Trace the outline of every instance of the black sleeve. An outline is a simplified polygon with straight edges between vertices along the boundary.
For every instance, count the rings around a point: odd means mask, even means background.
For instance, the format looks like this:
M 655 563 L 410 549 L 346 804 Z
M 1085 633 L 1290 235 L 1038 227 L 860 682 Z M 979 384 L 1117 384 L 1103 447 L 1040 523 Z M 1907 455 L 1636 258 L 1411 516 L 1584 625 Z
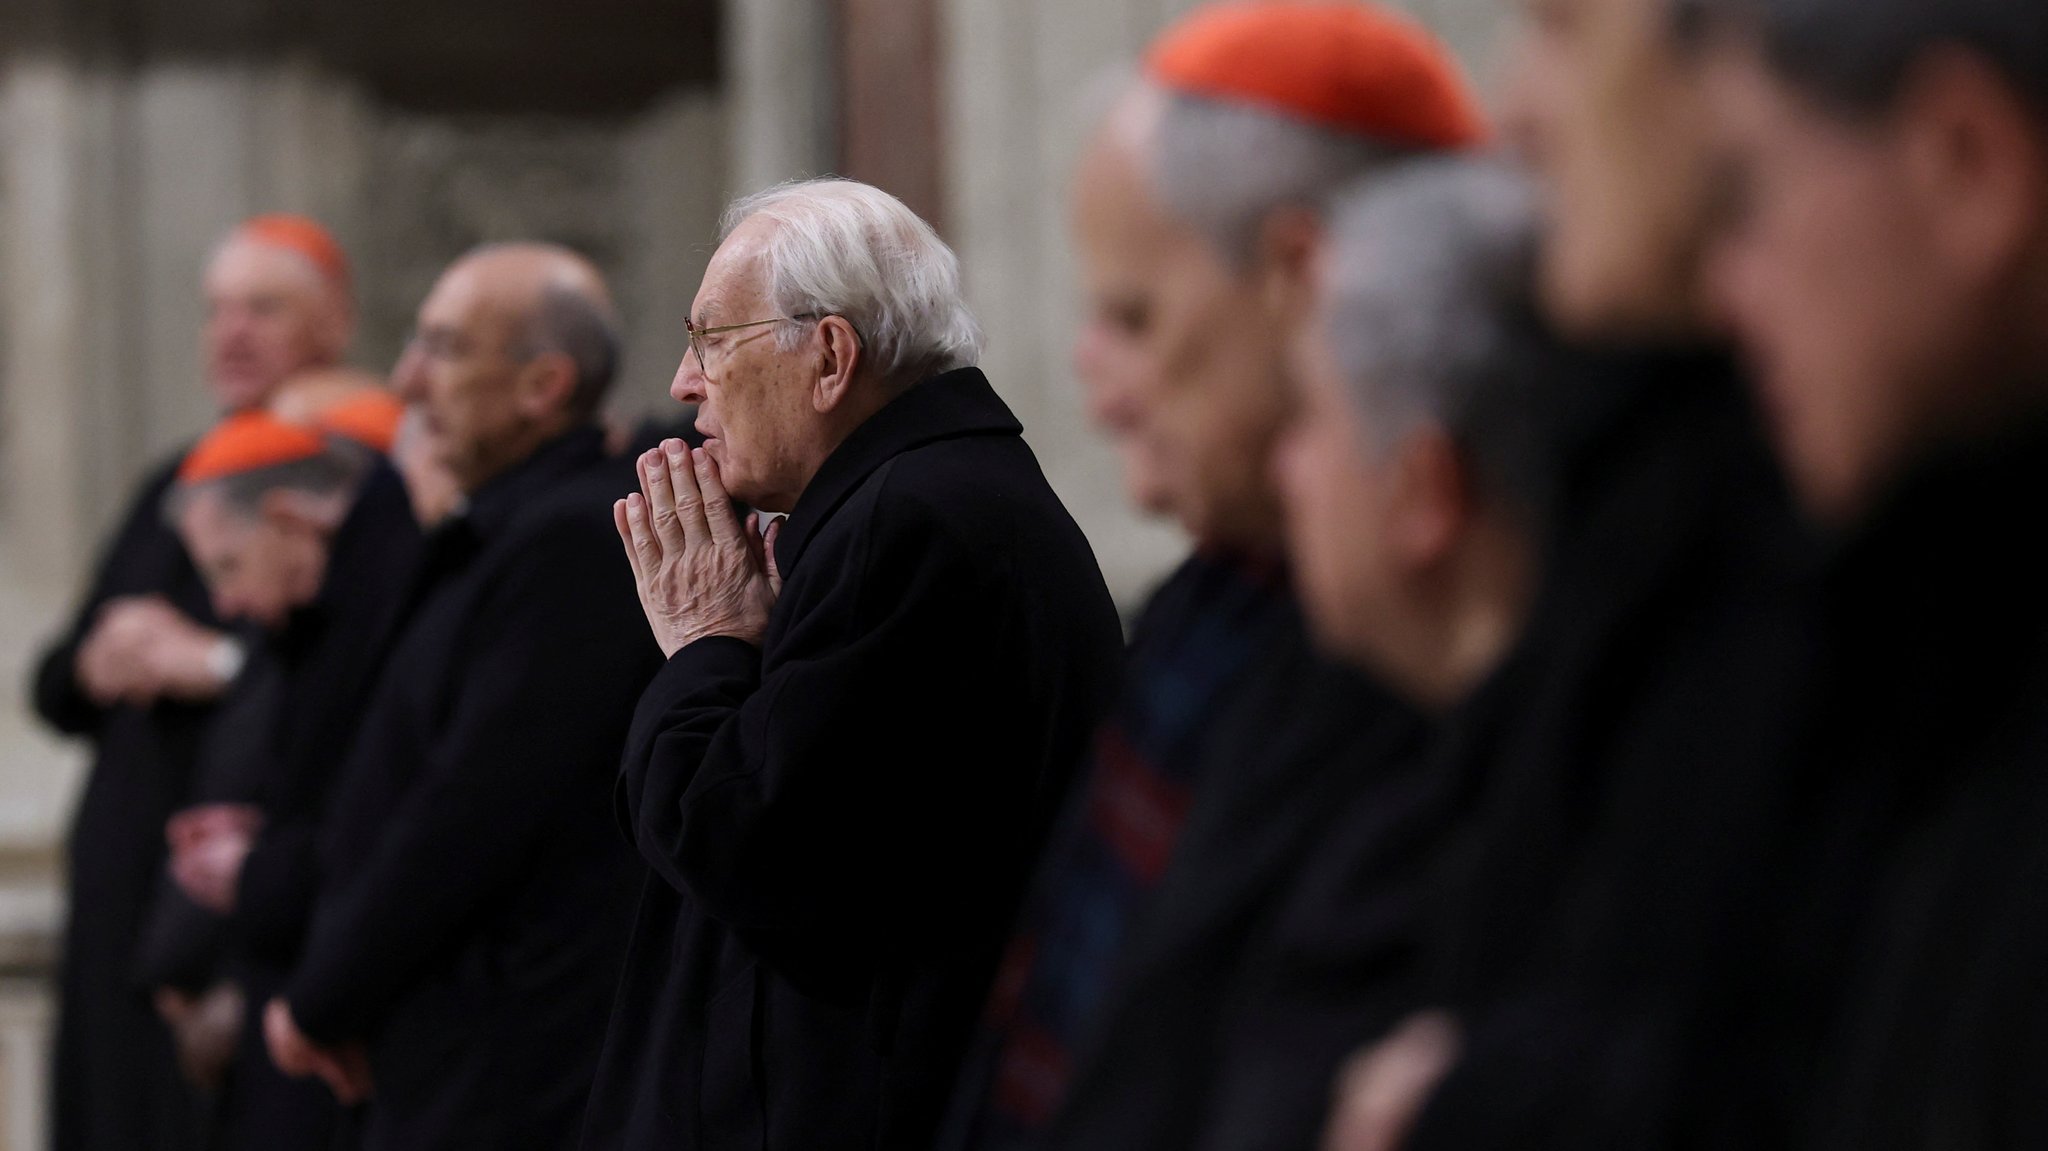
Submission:
M 503 557 L 502 576 L 478 606 L 454 697 L 432 754 L 365 865 L 318 906 L 301 965 L 286 994 L 305 1033 L 327 1043 L 360 1036 L 430 963 L 461 939 L 477 908 L 522 880 L 546 834 L 582 788 L 599 787 L 618 746 L 594 746 L 593 732 L 617 732 L 656 654 L 617 535 L 608 521 L 585 516 L 555 521 Z
M 164 591 L 184 561 L 182 545 L 162 518 L 162 500 L 174 477 L 175 462 L 158 469 L 144 481 L 121 521 L 121 526 L 104 548 L 88 593 L 62 634 L 45 651 L 37 663 L 31 687 L 34 710 L 48 725 L 65 734 L 86 735 L 98 730 L 105 711 L 88 697 L 75 678 L 77 651 L 105 604 L 114 598 Z
M 246 946 L 255 954 L 282 961 L 294 957 L 303 939 L 318 891 L 320 877 L 318 824 L 312 820 L 294 820 L 267 825 L 260 832 L 242 866 L 237 888 L 234 922 Z
M 229 942 L 227 920 L 192 902 L 168 877 L 161 878 L 136 951 L 135 983 L 147 989 L 169 987 L 193 996 L 207 989 L 221 976 Z
M 1018 608 L 992 588 L 986 561 L 911 510 L 898 527 L 868 524 L 858 544 L 835 553 L 808 553 L 777 609 L 790 611 L 769 657 L 736 638 L 708 637 L 677 652 L 642 698 L 628 743 L 620 789 L 621 808 L 640 852 L 665 882 L 691 895 L 708 913 L 737 928 L 826 934 L 889 933 L 908 918 L 948 915 L 1001 849 L 998 832 L 1028 800 L 1029 781 L 1006 769 L 1027 737 L 1006 719 L 1017 714 Z

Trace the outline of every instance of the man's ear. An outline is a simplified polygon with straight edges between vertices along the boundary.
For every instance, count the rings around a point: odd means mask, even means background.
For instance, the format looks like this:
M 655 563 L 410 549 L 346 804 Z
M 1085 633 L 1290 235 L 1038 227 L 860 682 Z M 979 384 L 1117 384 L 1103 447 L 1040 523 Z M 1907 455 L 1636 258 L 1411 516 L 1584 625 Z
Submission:
M 1387 519 L 1390 549 L 1409 571 L 1424 572 L 1434 568 L 1450 555 L 1469 518 L 1470 492 L 1462 456 L 1453 440 L 1439 429 L 1429 427 L 1406 436 L 1395 449 L 1394 476 Z
M 2041 119 L 2004 76 L 1980 55 L 1964 48 L 1946 48 L 1929 54 L 1913 71 L 1894 112 L 1908 184 L 1925 218 L 1931 220 L 1938 256 L 1963 276 L 1982 283 L 2009 274 L 2028 254 L 2048 203 L 2048 147 L 2043 144 Z
M 543 422 L 569 410 L 573 405 L 576 386 L 576 366 L 571 358 L 560 351 L 542 351 L 522 367 L 514 388 L 514 402 L 530 422 Z
M 814 385 L 813 403 L 816 411 L 826 413 L 834 410 L 849 396 L 852 384 L 864 361 L 864 352 L 857 334 L 849 321 L 839 316 L 828 315 L 818 321 L 812 342 L 820 358 L 819 374 Z
M 1313 292 L 1313 263 L 1323 232 L 1322 218 L 1314 209 L 1303 205 L 1287 205 L 1268 213 L 1260 225 L 1256 264 L 1263 300 L 1273 316 L 1299 315 L 1307 308 Z

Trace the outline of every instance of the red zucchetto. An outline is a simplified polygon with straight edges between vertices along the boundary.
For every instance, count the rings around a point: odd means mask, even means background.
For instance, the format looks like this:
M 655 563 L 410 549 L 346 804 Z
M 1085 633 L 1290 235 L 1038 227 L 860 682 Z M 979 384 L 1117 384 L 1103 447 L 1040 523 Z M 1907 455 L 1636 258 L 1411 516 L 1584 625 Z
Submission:
M 380 453 L 389 454 L 405 411 L 405 405 L 391 392 L 380 390 L 366 390 L 344 398 L 321 410 L 313 418 L 314 425 L 320 429 L 370 448 Z
M 1412 17 L 1375 5 L 1349 0 L 1240 0 L 1202 7 L 1166 30 L 1147 53 L 1144 69 L 1147 80 L 1168 91 L 1225 102 L 1247 103 L 1337 131 L 1417 150 L 1443 151 L 1475 147 L 1487 138 L 1484 117 L 1459 64 L 1445 46 Z
M 187 484 L 206 482 L 317 457 L 326 450 L 327 441 L 320 431 L 286 422 L 264 411 L 248 411 L 229 416 L 207 434 L 188 452 L 178 471 L 178 483 Z
M 232 237 L 294 252 L 307 260 L 336 287 L 346 292 L 350 289 L 352 276 L 350 264 L 344 250 L 327 228 L 307 217 L 282 213 L 261 215 L 245 221 L 234 230 Z

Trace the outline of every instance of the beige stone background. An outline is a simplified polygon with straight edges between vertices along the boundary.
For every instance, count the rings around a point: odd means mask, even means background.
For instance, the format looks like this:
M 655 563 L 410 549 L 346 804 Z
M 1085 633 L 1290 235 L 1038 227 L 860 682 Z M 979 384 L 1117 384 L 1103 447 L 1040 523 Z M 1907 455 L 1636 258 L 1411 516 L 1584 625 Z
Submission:
M 479 240 L 544 236 L 583 248 L 612 275 L 629 323 L 629 349 L 616 409 L 624 417 L 660 411 L 683 343 L 681 325 L 727 196 L 780 179 L 837 170 L 887 185 L 935 219 L 960 252 L 992 342 L 985 365 L 1095 547 L 1120 601 L 1132 605 L 1184 547 L 1173 531 L 1134 519 L 1120 501 L 1114 460 L 1086 427 L 1067 362 L 1075 306 L 1061 192 L 1084 119 L 1084 96 L 1190 0 L 385 0 L 0 0 L 0 1151 L 43 1147 L 49 967 L 64 906 L 56 861 L 83 770 L 82 750 L 49 738 L 25 710 L 25 672 L 68 608 L 101 536 L 139 471 L 204 427 L 209 412 L 197 378 L 197 275 L 210 244 L 237 219 L 263 209 L 312 212 L 331 223 L 354 253 L 365 298 L 356 362 L 382 369 L 394 360 L 416 304 L 444 262 Z M 1507 0 L 1410 0 L 1484 77 Z

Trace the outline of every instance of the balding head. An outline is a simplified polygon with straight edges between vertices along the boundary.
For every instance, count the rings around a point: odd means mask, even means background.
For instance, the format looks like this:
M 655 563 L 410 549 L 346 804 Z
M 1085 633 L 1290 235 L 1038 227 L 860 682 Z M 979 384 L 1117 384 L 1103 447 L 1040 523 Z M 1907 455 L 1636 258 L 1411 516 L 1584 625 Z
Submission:
M 585 258 L 556 244 L 520 243 L 486 245 L 461 258 L 445 272 L 420 309 L 416 334 L 393 378 L 401 396 L 423 409 L 426 428 L 446 466 L 470 492 L 553 437 L 590 420 L 601 403 L 615 371 L 618 341 L 614 308 L 602 275 Z

